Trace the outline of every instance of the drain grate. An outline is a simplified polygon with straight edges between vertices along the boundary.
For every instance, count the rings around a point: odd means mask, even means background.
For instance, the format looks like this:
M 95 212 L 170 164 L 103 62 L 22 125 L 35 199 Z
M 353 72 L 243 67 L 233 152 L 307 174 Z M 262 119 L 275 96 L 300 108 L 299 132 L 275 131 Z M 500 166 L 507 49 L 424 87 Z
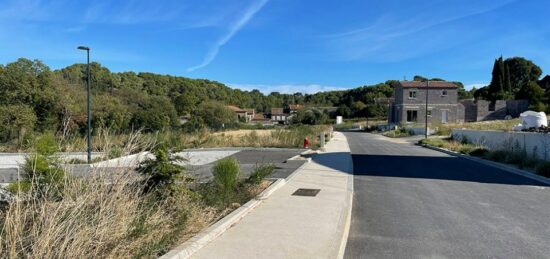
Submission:
M 300 188 L 296 190 L 292 195 L 297 196 L 304 196 L 315 197 L 320 191 L 320 189 L 314 189 Z

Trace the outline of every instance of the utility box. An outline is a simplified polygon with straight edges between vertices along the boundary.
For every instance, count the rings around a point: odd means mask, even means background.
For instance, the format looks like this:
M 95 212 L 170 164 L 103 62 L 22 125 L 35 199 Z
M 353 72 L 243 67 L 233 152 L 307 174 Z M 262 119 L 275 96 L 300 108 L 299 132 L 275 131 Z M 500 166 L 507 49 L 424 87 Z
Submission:
M 336 119 L 336 125 L 342 124 L 343 122 L 343 117 L 341 116 L 337 116 Z

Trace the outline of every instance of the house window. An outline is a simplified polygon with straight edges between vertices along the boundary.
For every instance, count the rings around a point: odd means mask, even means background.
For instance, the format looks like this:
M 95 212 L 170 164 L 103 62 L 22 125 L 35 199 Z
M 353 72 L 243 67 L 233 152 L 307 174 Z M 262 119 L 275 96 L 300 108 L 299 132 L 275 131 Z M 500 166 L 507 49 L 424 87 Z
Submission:
M 446 96 L 448 95 L 447 90 L 442 90 L 442 92 L 441 96 L 445 97 Z
M 417 111 L 415 110 L 408 110 L 407 113 L 407 122 L 416 122 L 417 120 Z
M 432 111 L 430 110 L 427 111 L 427 116 L 431 117 L 432 113 Z
M 409 99 L 416 99 L 417 93 L 416 91 L 409 91 Z

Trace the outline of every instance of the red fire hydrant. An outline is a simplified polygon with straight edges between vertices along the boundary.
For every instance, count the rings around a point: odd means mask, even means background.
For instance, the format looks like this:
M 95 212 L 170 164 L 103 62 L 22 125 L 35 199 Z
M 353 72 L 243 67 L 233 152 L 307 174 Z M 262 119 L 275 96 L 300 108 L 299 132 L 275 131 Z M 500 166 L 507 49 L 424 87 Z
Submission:
M 308 138 L 306 137 L 304 140 L 304 148 L 309 149 L 310 145 L 310 142 Z

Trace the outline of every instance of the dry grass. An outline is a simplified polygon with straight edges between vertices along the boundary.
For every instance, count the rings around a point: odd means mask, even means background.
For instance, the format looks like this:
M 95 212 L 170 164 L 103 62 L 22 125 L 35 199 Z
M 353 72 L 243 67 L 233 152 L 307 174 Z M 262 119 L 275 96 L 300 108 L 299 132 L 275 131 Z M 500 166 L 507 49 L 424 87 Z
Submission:
M 258 130 L 250 130 L 246 129 L 220 132 L 214 132 L 207 129 L 197 133 L 190 134 L 177 131 L 168 131 L 155 133 L 139 134 L 140 141 L 135 140 L 135 134 L 119 134 L 113 133 L 108 130 L 99 130 L 99 134 L 93 137 L 93 152 L 104 152 L 109 156 L 116 149 L 123 150 L 121 155 L 133 154 L 145 149 L 152 143 L 161 140 L 168 144 L 172 148 L 176 149 L 195 148 L 226 147 L 279 147 L 294 148 L 301 147 L 303 143 L 303 138 L 308 137 L 313 143 L 314 147 L 318 145 L 317 140 L 318 136 L 323 132 L 327 132 L 328 127 L 323 125 L 315 126 L 304 126 L 285 128 Z M 86 141 L 85 137 L 77 136 L 73 136 L 62 139 L 58 138 L 59 146 L 59 150 L 63 152 L 82 152 L 86 150 Z M 0 152 L 14 152 L 29 151 L 29 147 L 23 147 L 6 143 L 0 144 Z
M 264 130 L 245 130 L 214 133 L 206 130 L 199 133 L 190 135 L 174 133 L 167 133 L 163 138 L 167 139 L 166 143 L 169 143 L 176 148 L 182 149 L 187 148 L 198 148 L 202 147 L 206 148 L 215 147 L 268 147 L 291 148 L 297 148 L 302 146 L 304 138 L 309 138 L 312 142 L 312 146 L 315 147 L 319 145 L 318 138 L 321 133 L 328 131 L 328 127 L 320 125 L 318 126 L 301 126 L 296 128 Z
M 56 200 L 35 196 L 32 191 L 27 194 L 20 193 L 16 200 L 10 203 L 2 215 L 3 226 L 1 236 L 0 254 L 6 258 L 126 258 L 139 256 L 154 257 L 166 252 L 167 248 L 205 227 L 215 218 L 215 210 L 201 205 L 185 193 L 160 201 L 156 200 L 150 195 L 142 195 L 143 189 L 129 171 L 120 171 L 114 177 L 106 178 L 102 176 L 66 179 L 61 199 Z
M 268 129 L 258 130 L 242 129 L 240 130 L 235 130 L 220 132 L 213 133 L 213 136 L 217 137 L 221 136 L 222 137 L 244 137 L 251 134 L 255 134 L 259 137 L 267 137 L 271 136 L 274 131 L 276 131 L 276 129 Z
M 438 128 L 437 135 L 450 135 L 452 129 L 460 129 L 483 130 L 506 131 L 511 131 L 514 126 L 520 123 L 520 119 L 514 119 L 510 120 L 502 120 L 486 121 L 478 122 L 460 123 L 442 124 L 434 125 L 432 126 Z
M 77 178 L 66 176 L 61 184 L 60 193 L 56 193 L 55 197 L 40 192 L 36 189 L 15 194 L 14 199 L 0 209 L 0 258 L 154 258 L 166 253 L 170 249 L 188 239 L 209 225 L 261 192 L 269 183 L 264 181 L 259 184 L 243 184 L 238 197 L 229 207 L 216 207 L 208 205 L 200 193 L 191 191 L 182 185 L 169 195 L 160 197 L 156 192 L 144 193 L 143 177 L 130 169 L 121 169 L 107 175 L 99 171 L 94 171 L 90 176 Z M 150 146 L 149 138 L 136 134 L 129 137 L 130 141 L 125 147 L 132 149 L 138 146 Z

